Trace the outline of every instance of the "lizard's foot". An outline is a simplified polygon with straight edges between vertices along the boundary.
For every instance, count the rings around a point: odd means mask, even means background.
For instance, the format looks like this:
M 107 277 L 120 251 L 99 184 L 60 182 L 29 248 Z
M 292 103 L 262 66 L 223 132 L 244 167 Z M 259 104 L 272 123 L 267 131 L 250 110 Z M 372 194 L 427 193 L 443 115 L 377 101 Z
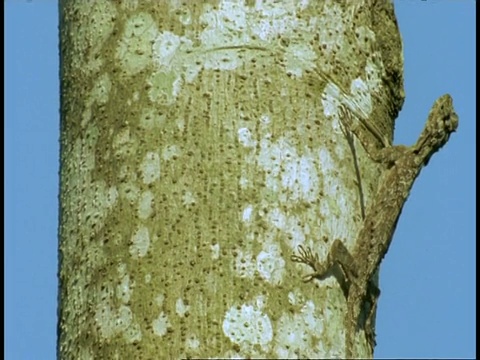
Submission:
M 313 268 L 315 271 L 317 263 L 319 262 L 318 255 L 313 253 L 313 252 L 310 247 L 304 247 L 301 245 L 298 246 L 298 251 L 299 255 L 298 256 L 294 254 L 291 255 L 291 259 L 292 261 L 306 264 Z
M 310 282 L 313 278 L 318 277 L 324 275 L 325 271 L 322 266 L 320 266 L 318 255 L 312 251 L 310 247 L 303 247 L 302 245 L 298 245 L 298 251 L 299 255 L 291 254 L 291 260 L 299 263 L 303 263 L 311 267 L 314 271 L 314 273 L 309 274 L 303 277 L 303 282 Z

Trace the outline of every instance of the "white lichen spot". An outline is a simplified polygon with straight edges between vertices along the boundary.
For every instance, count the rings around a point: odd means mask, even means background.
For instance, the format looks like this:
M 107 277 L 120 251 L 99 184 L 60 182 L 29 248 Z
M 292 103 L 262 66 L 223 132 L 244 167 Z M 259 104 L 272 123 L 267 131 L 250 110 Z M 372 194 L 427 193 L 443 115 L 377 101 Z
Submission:
M 105 195 L 105 206 L 108 208 L 112 208 L 115 204 L 117 200 L 118 196 L 118 192 L 115 186 L 111 186 L 113 187 L 108 188 Z
M 318 160 L 321 164 L 320 168 L 321 174 L 322 172 L 323 177 L 328 177 L 332 171 L 336 168 L 335 163 L 332 158 L 329 151 L 325 148 L 321 148 L 319 151 L 318 156 Z
M 123 335 L 124 339 L 129 343 L 139 342 L 140 341 L 142 337 L 142 333 L 140 327 L 138 323 L 134 322 L 128 328 L 124 330 Z
M 180 91 L 181 87 L 183 81 L 179 75 L 173 71 L 165 70 L 161 70 L 151 74 L 147 81 L 149 85 L 148 96 L 151 101 L 160 105 L 170 106 L 174 104 L 177 97 Z
M 124 305 L 120 306 L 118 310 L 114 311 L 108 303 L 102 301 L 97 307 L 95 314 L 95 320 L 98 326 L 99 326 L 100 332 L 103 338 L 109 338 L 125 330 L 129 327 L 132 322 L 133 316 L 131 311 L 129 307 Z
M 155 303 L 158 304 L 156 305 L 160 307 L 162 306 L 165 299 L 165 295 L 161 293 L 155 297 Z
M 297 156 L 295 147 L 293 147 L 285 138 L 279 139 L 277 143 L 272 143 L 269 139 L 263 138 L 260 142 L 260 152 L 258 156 L 258 164 L 270 175 L 266 185 L 270 187 L 274 190 L 279 190 L 278 186 L 275 182 L 275 177 L 279 176 L 283 159 L 289 159 Z
M 296 161 L 286 162 L 281 178 L 283 187 L 289 189 L 291 192 L 289 199 L 293 201 L 302 199 L 303 200 L 313 202 L 315 199 L 318 192 L 319 181 L 316 169 L 311 156 L 302 156 Z
M 264 250 L 260 252 L 257 258 L 257 269 L 260 276 L 265 280 L 270 283 L 274 285 L 278 285 L 282 282 L 285 271 L 285 262 L 281 255 L 281 250 L 278 244 L 274 243 L 270 243 L 268 244 L 264 244 Z
M 95 358 L 93 354 L 93 350 L 91 348 L 81 347 L 76 351 L 78 351 L 77 354 L 76 353 L 78 359 L 87 360 L 95 360 Z
M 318 344 L 312 343 L 312 338 L 311 334 L 321 334 L 324 326 L 324 320 L 319 312 L 315 310 L 315 305 L 309 300 L 302 308 L 300 312 L 294 314 L 285 312 L 276 323 L 276 332 L 274 352 L 278 358 L 289 358 L 296 357 L 299 352 L 305 357 L 312 358 L 324 358 L 325 356 L 316 345 L 320 344 L 319 338 L 317 340 Z
M 185 31 L 185 36 L 181 36 L 170 31 L 157 32 L 152 46 L 153 60 L 157 66 L 159 72 L 172 73 L 163 83 L 165 88 L 172 90 L 170 85 L 175 81 L 178 85 L 174 92 L 178 93 L 183 85 L 181 79 L 190 84 L 202 69 L 222 70 L 227 71 L 236 69 L 251 61 L 263 61 L 258 51 L 268 51 L 268 46 L 264 44 L 264 40 L 277 39 L 282 33 L 288 36 L 299 31 L 307 37 L 305 43 L 309 44 L 314 36 L 315 20 L 309 21 L 300 18 L 297 13 L 302 10 L 308 0 L 297 2 L 287 2 L 280 8 L 274 3 L 262 1 L 257 1 L 254 7 L 248 6 L 243 2 L 233 1 L 223 1 L 214 7 L 207 3 L 202 8 L 203 12 L 199 19 L 202 31 L 194 37 L 191 33 Z M 280 49 L 290 54 L 290 58 L 295 58 L 295 68 L 308 68 L 315 53 L 306 46 L 295 49 Z M 185 6 L 178 6 L 177 10 L 173 11 L 171 16 L 177 17 L 180 23 L 190 24 L 192 20 L 190 10 Z M 160 99 L 156 101 L 167 101 L 172 99 Z M 176 9 L 178 4 L 174 4 L 171 9 Z
M 319 187 L 319 183 L 317 171 L 313 161 L 313 154 L 306 150 L 307 154 L 302 156 L 298 155 L 296 147 L 291 145 L 290 141 L 283 137 L 272 143 L 269 138 L 265 137 L 260 140 L 260 151 L 257 158 L 258 164 L 265 170 L 266 174 L 265 184 L 267 188 L 276 193 L 279 193 L 279 200 L 283 202 L 300 201 L 314 202 L 318 195 Z
M 92 102 L 89 100 L 87 100 L 87 103 L 85 108 L 82 114 L 82 118 L 81 125 L 82 128 L 86 126 L 91 119 L 92 114 L 91 110 L 91 106 Z
M 373 46 L 372 46 L 376 40 L 375 39 L 375 32 L 373 31 L 367 26 L 366 26 L 359 25 L 355 27 L 355 37 L 357 44 L 356 48 L 360 48 L 369 53 L 371 52 Z
M 273 337 L 273 330 L 271 322 L 267 314 L 263 313 L 260 309 L 251 305 L 243 304 L 240 308 L 237 306 L 232 306 L 225 315 L 222 328 L 224 333 L 232 342 L 237 344 L 242 348 L 250 349 L 253 346 L 260 346 L 265 349 L 266 349 Z
M 291 74 L 297 77 L 302 77 L 304 70 L 312 70 L 316 67 L 315 63 L 317 59 L 315 51 L 311 48 L 310 44 L 306 43 L 301 44 L 295 43 L 297 44 L 292 44 L 287 48 L 284 56 L 285 60 L 285 68 L 286 72 Z
M 121 156 L 127 156 L 132 152 L 133 148 L 133 142 L 130 136 L 130 130 L 129 128 L 125 128 L 121 130 L 114 136 L 112 146 L 114 150 L 114 154 Z
M 128 274 L 126 274 L 121 277 L 120 283 L 117 286 L 116 295 L 117 293 L 117 298 L 121 300 L 124 304 L 128 303 L 130 299 L 132 291 L 130 287 L 130 278 Z
M 99 56 L 107 39 L 111 38 L 111 35 L 114 29 L 117 18 L 117 13 L 115 4 L 108 2 L 99 1 L 87 2 L 82 1 L 74 4 L 79 14 L 88 14 L 88 18 L 93 22 L 94 26 L 82 26 L 78 23 L 72 24 L 73 28 L 70 30 L 79 35 L 75 42 L 76 51 L 84 56 L 79 56 L 72 59 L 72 65 L 76 68 L 81 68 L 81 70 L 86 76 L 90 76 L 94 72 L 99 72 L 101 68 L 105 58 L 104 56 Z
M 127 265 L 125 263 L 121 263 L 117 266 L 117 270 L 120 276 L 122 276 L 126 274 L 127 269 Z
M 235 258 L 234 265 L 234 270 L 237 276 L 244 278 L 249 278 L 253 279 L 256 269 L 256 261 L 253 260 L 253 255 L 250 253 L 244 253 L 239 250 Z
M 141 170 L 143 177 L 143 181 L 145 184 L 149 184 L 153 182 L 158 179 L 159 179 L 160 175 L 160 159 L 159 155 L 155 152 L 148 152 L 145 157 L 141 165 Z
M 79 221 L 89 229 L 91 235 L 95 234 L 104 227 L 104 222 L 116 201 L 117 197 L 116 188 L 112 187 L 108 188 L 104 180 L 94 180 L 91 173 L 95 168 L 95 150 L 98 137 L 98 130 L 90 124 L 85 130 L 85 136 L 82 140 L 78 139 L 73 146 L 71 161 L 69 167 L 74 166 L 76 175 L 68 185 L 65 190 L 70 196 L 72 200 L 67 205 L 68 209 L 66 211 L 79 216 Z M 85 187 L 81 184 L 89 184 L 89 191 L 83 191 Z
M 172 61 L 176 53 L 182 42 L 181 38 L 173 33 L 167 31 L 158 34 L 153 45 L 153 58 L 157 63 L 159 65 L 168 69 L 170 69 Z
M 152 212 L 153 212 L 152 205 L 154 199 L 154 195 L 151 191 L 147 190 L 140 195 L 138 206 L 138 215 L 140 219 L 144 220 L 151 216 Z
M 262 295 L 260 295 L 256 297 L 253 302 L 258 309 L 260 310 L 264 309 L 267 304 L 267 300 L 266 296 Z
M 255 147 L 257 142 L 253 139 L 251 131 L 247 128 L 240 128 L 238 131 L 238 140 L 244 147 L 248 147 L 252 148 Z
M 338 201 L 341 192 L 340 189 L 343 189 L 342 185 L 343 185 L 339 178 L 330 176 L 324 178 L 323 185 L 324 193 L 328 194 L 327 201 L 322 202 L 319 207 L 320 213 L 324 218 L 330 217 L 334 220 L 342 214 L 346 212 L 342 212 L 340 207 L 342 203 Z M 331 228 L 333 224 L 332 222 L 328 222 L 329 228 Z M 348 209 L 347 213 L 351 213 L 353 209 Z M 342 225 L 346 225 L 345 224 L 342 220 Z M 344 200 L 342 204 L 345 204 Z M 323 229 L 326 231 L 328 229 Z
M 116 328 L 120 331 L 124 331 L 129 327 L 132 322 L 133 316 L 131 309 L 128 306 L 122 305 L 119 308 L 117 317 L 115 320 L 115 324 Z
M 149 96 L 152 101 L 162 103 L 168 105 L 172 104 L 181 91 L 183 84 L 182 73 L 184 73 L 184 79 L 189 83 L 191 76 L 195 77 L 199 70 L 198 65 L 194 65 L 195 70 L 191 68 L 192 62 L 187 60 L 191 57 L 187 54 L 191 51 L 193 43 L 189 38 L 181 37 L 168 31 L 157 34 L 153 46 L 153 60 L 156 64 L 158 69 L 150 78 L 149 83 L 153 86 L 149 92 Z
M 100 76 L 93 86 L 88 97 L 87 97 L 84 109 L 82 116 L 81 126 L 84 128 L 91 119 L 92 113 L 92 107 L 95 103 L 100 104 L 104 104 L 108 101 L 111 88 L 112 84 L 108 74 L 106 73 Z
M 365 80 L 367 84 L 369 89 L 371 89 L 372 93 L 378 92 L 383 85 L 382 80 L 382 71 L 370 58 L 366 60 L 365 71 Z M 370 98 L 370 108 L 372 107 Z
M 260 123 L 262 126 L 266 126 L 270 125 L 272 120 L 270 116 L 266 114 L 262 114 L 260 117 Z
M 220 70 L 226 71 L 230 70 L 234 70 L 242 65 L 244 62 L 240 56 L 236 52 L 232 52 L 228 50 L 221 51 L 220 50 L 207 54 L 210 55 L 205 58 L 204 65 L 205 69 Z
M 132 100 L 133 101 L 127 100 L 127 101 L 129 105 L 132 104 L 132 101 L 134 102 L 138 102 L 140 99 L 140 92 L 138 91 L 134 91 L 132 95 Z
M 211 259 L 214 260 L 218 260 L 220 256 L 220 247 L 219 243 L 215 243 L 217 244 L 210 245 L 211 255 Z
M 230 1 L 222 1 L 216 9 L 209 5 L 204 7 L 205 11 L 200 17 L 200 22 L 206 27 L 200 35 L 200 39 L 203 45 L 207 48 L 216 48 L 226 45 L 224 44 L 236 45 L 248 42 L 250 38 L 249 32 L 244 30 L 249 27 L 247 23 L 247 16 L 249 9 L 242 2 Z
M 168 316 L 162 312 L 161 312 L 157 318 L 153 320 L 152 324 L 152 328 L 155 335 L 160 336 L 164 336 L 167 332 L 168 328 L 172 326 L 171 325 L 168 319 Z
M 115 315 L 112 310 L 109 304 L 100 304 L 96 310 L 95 316 L 95 320 L 99 327 L 100 333 L 103 338 L 109 338 L 114 335 L 117 331 L 115 327 Z
M 117 178 L 121 184 L 122 183 L 129 181 L 136 181 L 137 177 L 135 171 L 132 171 L 132 168 L 130 164 L 125 164 L 125 163 L 121 165 L 117 173 Z
M 133 182 L 131 183 L 120 184 L 120 192 L 121 196 L 128 200 L 131 205 L 133 205 L 137 200 L 140 194 L 140 190 L 137 185 L 136 186 Z
M 250 204 L 244 208 L 242 216 L 242 220 L 247 223 L 253 222 L 252 221 L 253 205 Z
M 268 221 L 276 228 L 280 229 L 281 230 L 285 230 L 286 228 L 287 218 L 284 212 L 279 208 L 274 208 L 268 213 L 267 217 Z
M 250 18 L 251 26 L 251 31 L 262 40 L 270 40 L 278 37 L 283 34 L 287 35 L 294 31 L 307 31 L 307 34 L 311 32 L 311 27 L 305 20 L 301 19 L 297 11 L 302 9 L 302 2 L 295 1 L 282 3 L 281 8 L 274 2 L 265 2 L 256 2 L 255 8 L 255 12 L 261 14 L 260 16 L 256 16 L 254 21 Z
M 101 75 L 99 79 L 97 80 L 91 93 L 92 97 L 96 99 L 97 103 L 101 104 L 105 104 L 108 101 L 111 88 L 112 84 L 108 74 L 106 73 L 102 75 Z
M 189 207 L 193 205 L 195 205 L 196 201 L 195 197 L 190 191 L 186 191 L 182 196 L 182 203 L 185 207 Z
M 189 8 L 185 7 L 183 7 L 183 11 L 178 14 L 178 18 L 180 22 L 184 25 L 190 25 L 192 22 L 192 16 Z
M 323 53 L 327 55 L 335 55 L 337 45 L 341 45 L 345 42 L 344 35 L 346 32 L 345 26 L 346 22 L 344 18 L 345 15 L 339 3 L 333 2 L 332 1 L 331 6 L 325 6 L 323 9 L 323 16 L 320 17 L 317 25 L 319 40 L 319 44 L 325 45 Z
M 244 189 L 248 188 L 252 184 L 250 180 L 246 174 L 245 171 L 245 169 L 242 169 L 242 174 L 239 180 L 238 181 L 240 188 Z
M 150 238 L 148 228 L 143 226 L 136 231 L 136 233 L 132 236 L 131 243 L 129 250 L 130 254 L 134 257 L 141 257 L 145 256 L 149 248 L 150 244 Z
M 205 55 L 200 56 L 194 47 L 194 42 L 186 36 L 180 36 L 168 31 L 157 34 L 153 46 L 153 60 L 159 71 L 174 74 L 172 81 L 178 81 L 183 77 L 187 83 L 191 83 L 196 77 L 201 69 L 203 61 Z
M 200 342 L 197 336 L 193 335 L 190 335 L 185 341 L 185 346 L 187 349 L 194 350 L 199 350 L 200 346 Z
M 287 298 L 289 303 L 296 306 L 305 302 L 305 298 L 303 294 L 296 288 L 293 292 L 291 291 L 288 293 Z
M 153 108 L 149 107 L 149 108 L 143 110 L 141 115 L 140 116 L 140 126 L 146 129 L 162 128 L 165 123 L 166 115 L 167 114 L 160 114 Z
M 132 12 L 137 9 L 139 0 L 128 0 L 126 1 L 121 1 L 120 3 L 120 7 L 125 10 L 131 11 Z
M 185 129 L 185 119 L 182 117 L 177 117 L 179 118 L 175 119 L 175 125 L 176 125 L 178 130 L 183 132 Z
M 181 317 L 184 317 L 187 312 L 189 311 L 190 307 L 190 306 L 185 304 L 181 298 L 178 298 L 175 305 L 177 315 Z
M 152 43 L 158 31 L 152 17 L 146 13 L 139 13 L 127 20 L 125 26 L 125 30 L 121 38 L 117 48 L 116 55 L 128 75 L 133 75 L 139 72 L 147 66 L 151 60 L 152 50 Z
M 166 161 L 175 160 L 179 157 L 180 157 L 182 152 L 181 151 L 177 145 L 168 145 L 164 147 L 162 153 L 162 159 Z
M 145 275 L 144 280 L 146 284 L 149 284 L 151 281 L 152 277 L 153 276 L 149 273 Z
M 299 245 L 304 243 L 306 236 L 309 232 L 308 224 L 301 224 L 303 223 L 299 218 L 294 215 L 287 215 L 279 208 L 273 208 L 265 217 L 266 221 L 274 227 L 288 234 L 289 243 L 288 244 L 293 250 Z
M 112 147 L 115 149 L 129 143 L 130 141 L 130 129 L 128 128 L 124 128 L 123 130 L 119 130 L 121 131 L 115 135 L 112 142 Z

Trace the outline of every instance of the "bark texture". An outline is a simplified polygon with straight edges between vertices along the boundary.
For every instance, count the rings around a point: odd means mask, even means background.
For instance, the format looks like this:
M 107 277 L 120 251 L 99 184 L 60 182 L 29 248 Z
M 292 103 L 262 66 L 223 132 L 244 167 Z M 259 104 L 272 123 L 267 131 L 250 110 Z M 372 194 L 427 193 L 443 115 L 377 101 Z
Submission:
M 338 124 L 339 104 L 344 104 L 377 132 L 371 142 L 391 142 L 395 118 L 403 102 L 403 63 L 401 41 L 390 1 L 145 1 L 65 0 L 60 3 L 61 71 L 61 170 L 59 247 L 60 259 L 59 326 L 58 355 L 62 359 L 152 359 L 190 357 L 341 357 L 345 350 L 345 298 L 335 278 L 306 285 L 300 279 L 307 269 L 288 260 L 300 243 L 315 249 L 321 257 L 326 255 L 333 240 L 341 238 L 350 249 L 362 220 L 362 208 L 374 194 L 380 169 L 367 158 L 361 146 L 350 147 Z M 361 332 L 357 343 L 367 357 L 372 355 Z

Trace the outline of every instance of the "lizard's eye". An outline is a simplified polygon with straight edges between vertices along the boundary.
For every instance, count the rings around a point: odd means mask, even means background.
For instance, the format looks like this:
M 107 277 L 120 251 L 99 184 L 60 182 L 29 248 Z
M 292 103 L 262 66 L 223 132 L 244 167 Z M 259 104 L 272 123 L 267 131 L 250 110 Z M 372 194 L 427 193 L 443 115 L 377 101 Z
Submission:
M 446 126 L 450 132 L 455 132 L 458 126 L 458 117 L 456 113 L 454 112 L 452 113 L 450 113 L 444 120 L 444 122 Z
M 450 121 L 450 117 L 449 115 L 445 115 L 447 116 L 443 117 L 443 121 L 444 125 L 447 125 L 445 126 L 449 127 Z

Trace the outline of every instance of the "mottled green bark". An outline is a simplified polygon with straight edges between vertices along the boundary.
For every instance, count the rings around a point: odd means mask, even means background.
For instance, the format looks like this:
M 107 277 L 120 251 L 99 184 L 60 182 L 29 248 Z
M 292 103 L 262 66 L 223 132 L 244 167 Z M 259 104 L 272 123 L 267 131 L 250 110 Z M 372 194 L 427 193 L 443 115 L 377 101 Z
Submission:
M 60 10 L 62 105 L 61 135 L 59 353 L 61 359 L 150 359 L 192 357 L 332 357 L 344 354 L 344 327 L 345 297 L 334 278 L 312 285 L 299 281 L 306 268 L 292 263 L 288 257 L 299 244 L 309 245 L 324 257 L 334 239 L 341 238 L 350 248 L 361 223 L 359 184 L 351 149 L 339 128 L 338 105 L 343 104 L 378 131 L 379 139 L 372 135 L 372 141 L 391 140 L 393 121 L 403 101 L 401 44 L 391 3 L 380 1 L 304 1 L 275 4 L 249 1 L 190 2 L 62 0 Z M 365 203 L 370 200 L 379 172 L 358 145 L 356 149 Z M 367 356 L 371 355 L 363 337 L 357 340 Z

